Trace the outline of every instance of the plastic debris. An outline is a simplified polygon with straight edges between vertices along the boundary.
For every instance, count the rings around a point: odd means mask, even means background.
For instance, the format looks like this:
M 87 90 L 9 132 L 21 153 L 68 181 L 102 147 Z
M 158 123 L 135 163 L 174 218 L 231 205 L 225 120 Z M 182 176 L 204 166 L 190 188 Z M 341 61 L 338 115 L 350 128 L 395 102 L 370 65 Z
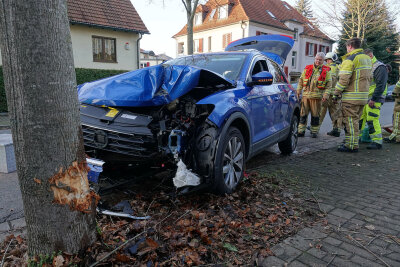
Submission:
M 146 216 L 142 217 L 134 216 L 126 213 L 120 212 L 115 212 L 108 210 L 97 208 L 97 213 L 100 214 L 112 216 L 122 217 L 127 218 L 139 220 L 146 220 L 151 218 L 150 216 Z
M 186 186 L 196 186 L 200 184 L 200 177 L 195 174 L 191 171 L 187 169 L 186 165 L 185 165 L 181 159 L 177 164 L 178 168 L 175 177 L 173 178 L 173 182 L 175 187 L 178 188 Z

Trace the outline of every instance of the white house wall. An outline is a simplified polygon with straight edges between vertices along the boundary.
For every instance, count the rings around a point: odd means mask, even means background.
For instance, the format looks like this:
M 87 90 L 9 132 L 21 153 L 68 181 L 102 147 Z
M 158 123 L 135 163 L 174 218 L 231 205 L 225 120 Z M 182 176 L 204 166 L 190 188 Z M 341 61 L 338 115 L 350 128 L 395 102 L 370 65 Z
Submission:
M 232 37 L 231 41 L 237 40 L 243 38 L 243 31 L 240 23 L 237 23 L 225 26 L 202 31 L 201 32 L 197 32 L 193 34 L 193 39 L 199 39 L 203 38 L 203 52 L 208 52 L 208 37 L 211 36 L 211 52 L 217 52 L 224 51 L 223 44 L 223 35 L 226 34 L 231 33 Z M 176 55 L 178 56 L 187 55 L 187 35 L 183 36 L 175 37 L 176 41 Z M 178 44 L 182 42 L 184 43 L 184 54 L 178 54 Z M 248 33 L 245 28 L 245 38 Z
M 75 67 L 80 68 L 105 69 L 126 70 L 137 69 L 137 44 L 138 34 L 130 32 L 122 32 L 97 28 L 89 27 L 78 25 L 72 25 L 70 26 Z M 98 36 L 115 38 L 116 40 L 117 63 L 107 63 L 95 62 L 93 61 L 92 46 L 92 35 Z M 129 50 L 124 49 L 127 42 L 129 43 Z M 0 52 L 0 65 L 2 65 L 1 56 Z
M 127 70 L 137 69 L 137 39 L 139 38 L 138 34 L 130 32 L 123 32 L 77 25 L 71 25 L 71 34 L 73 51 L 74 57 L 75 67 L 80 68 L 104 69 Z M 116 51 L 117 63 L 111 63 L 95 62 L 93 61 L 92 36 L 97 36 L 115 38 L 116 40 Z M 127 42 L 129 45 L 129 49 L 124 48 Z

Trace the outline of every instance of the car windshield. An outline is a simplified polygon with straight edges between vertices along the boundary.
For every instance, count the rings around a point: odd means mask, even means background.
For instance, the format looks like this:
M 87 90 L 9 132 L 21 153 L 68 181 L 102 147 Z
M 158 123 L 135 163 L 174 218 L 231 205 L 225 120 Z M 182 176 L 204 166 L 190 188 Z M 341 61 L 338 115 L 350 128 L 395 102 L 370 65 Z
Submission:
M 182 57 L 165 62 L 164 64 L 169 65 L 187 65 L 209 70 L 217 73 L 223 76 L 224 78 L 232 80 L 237 80 L 238 76 L 247 56 L 243 54 L 233 54 L 228 53 L 224 54 L 207 54 L 195 56 Z

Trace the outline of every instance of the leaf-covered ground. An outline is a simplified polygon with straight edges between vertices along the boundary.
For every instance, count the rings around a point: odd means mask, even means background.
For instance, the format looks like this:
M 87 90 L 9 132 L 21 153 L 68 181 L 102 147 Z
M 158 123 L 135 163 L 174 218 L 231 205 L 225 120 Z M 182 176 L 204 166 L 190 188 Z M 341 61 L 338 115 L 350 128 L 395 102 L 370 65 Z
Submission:
M 152 181 L 144 181 L 123 190 L 116 190 L 111 194 L 103 196 L 103 202 L 113 205 L 122 200 L 128 200 L 135 216 L 151 216 L 150 220 L 136 220 L 98 215 L 98 240 L 84 255 L 76 256 L 60 253 L 50 256 L 45 260 L 37 257 L 31 264 L 48 262 L 48 266 L 89 266 L 95 263 L 99 266 L 196 266 L 200 265 L 221 266 L 256 265 L 271 253 L 270 248 L 281 240 L 292 235 L 319 216 L 315 202 L 303 200 L 307 198 L 295 190 L 296 180 L 281 172 L 265 174 L 256 171 L 246 175 L 245 179 L 232 195 L 223 196 L 201 193 L 177 196 L 172 185 L 163 183 L 158 180 Z M 26 259 L 26 241 L 20 238 L 10 237 L 0 246 L 0 260 L 5 256 L 5 266 L 21 265 Z

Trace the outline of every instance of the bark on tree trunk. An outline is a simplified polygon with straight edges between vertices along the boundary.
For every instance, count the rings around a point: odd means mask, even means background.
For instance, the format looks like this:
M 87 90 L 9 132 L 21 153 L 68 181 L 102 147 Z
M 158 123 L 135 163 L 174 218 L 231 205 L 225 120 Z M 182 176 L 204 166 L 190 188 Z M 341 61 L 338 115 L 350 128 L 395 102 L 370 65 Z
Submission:
M 25 218 L 27 222 L 29 255 L 48 254 L 54 251 L 62 251 L 73 253 L 86 249 L 95 239 L 95 208 L 98 196 L 90 192 L 87 180 L 87 170 L 81 131 L 71 39 L 67 11 L 66 0 L 0 0 L 0 19 L 1 47 L 6 91 L 16 156 L 19 181 L 23 198 Z

